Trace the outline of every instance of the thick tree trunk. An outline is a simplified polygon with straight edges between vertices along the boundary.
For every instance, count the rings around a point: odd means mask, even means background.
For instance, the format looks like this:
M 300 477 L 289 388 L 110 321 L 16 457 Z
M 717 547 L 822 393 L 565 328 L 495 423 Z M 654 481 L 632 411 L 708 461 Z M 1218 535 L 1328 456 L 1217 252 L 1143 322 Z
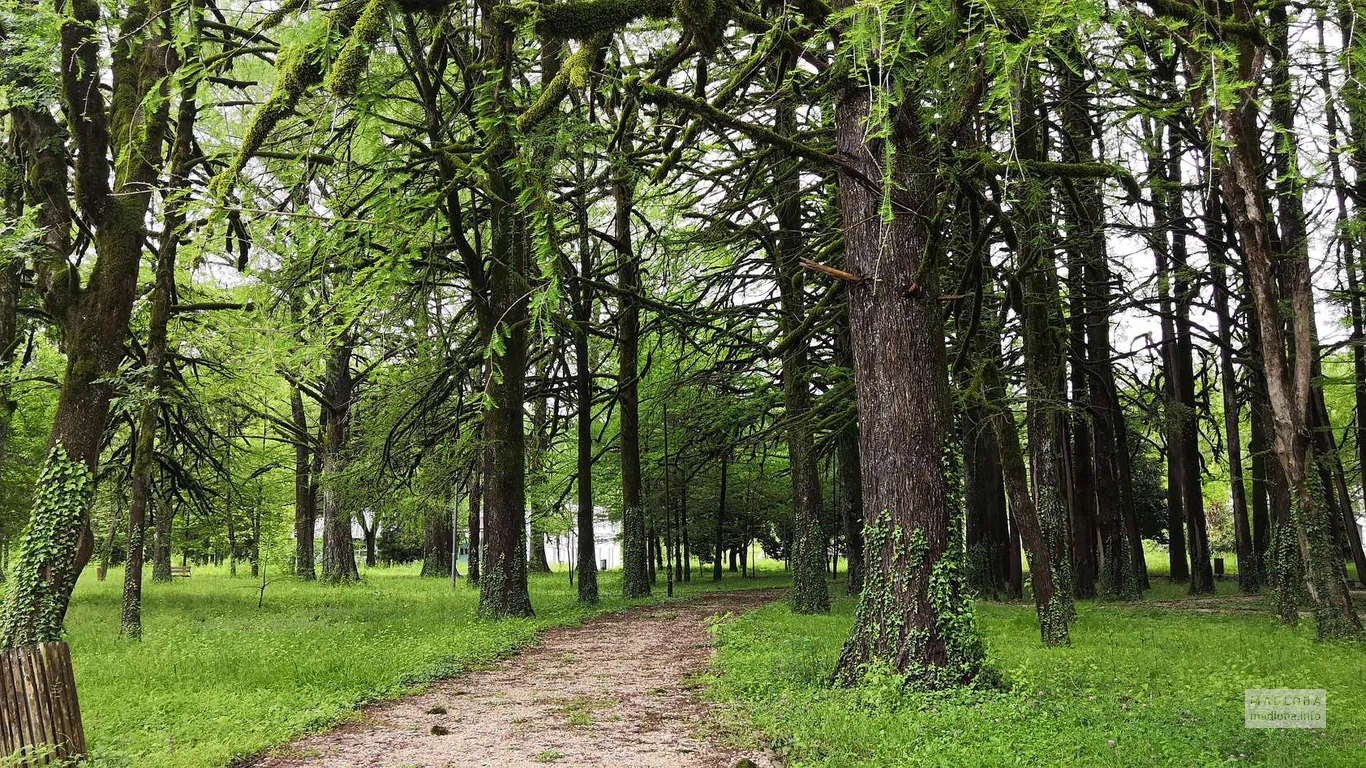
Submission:
M 511 106 L 514 29 L 494 17 L 494 9 L 507 3 L 503 0 L 482 0 L 480 39 L 488 96 L 478 104 L 481 118 L 501 127 L 489 137 L 486 184 L 489 192 L 488 225 L 492 251 L 487 257 L 487 311 L 481 316 L 490 342 L 485 390 L 486 406 L 483 423 L 485 477 L 479 615 L 489 618 L 533 616 L 527 581 L 526 558 L 526 456 L 524 414 L 528 342 L 529 255 L 525 224 L 517 207 L 518 189 L 505 172 L 518 150 L 507 127 Z
M 438 578 L 451 578 L 452 556 L 454 532 L 452 512 L 440 507 L 434 507 L 427 510 L 424 523 L 423 564 L 420 576 Z
M 531 538 L 528 543 L 529 551 L 528 570 L 533 573 L 550 573 L 551 569 L 546 552 L 546 535 L 536 529 L 533 524 L 531 532 Z
M 333 342 L 328 358 L 322 392 L 325 398 L 322 443 L 323 549 L 321 581 L 331 584 L 341 584 L 359 580 L 352 536 L 352 514 L 342 503 L 338 486 L 342 469 L 343 453 L 348 435 L 354 384 L 350 367 L 354 343 L 349 329 Z
M 39 219 L 50 230 L 43 243 L 52 258 L 43 262 L 38 279 L 45 292 L 45 307 L 61 326 L 67 365 L 45 459 L 19 552 L 10 574 L 15 578 L 0 610 L 0 649 L 59 639 L 72 588 L 94 551 L 88 508 L 116 375 L 121 363 L 146 233 L 145 216 L 159 171 L 169 114 L 168 70 L 178 62 L 164 50 L 170 37 L 170 16 L 166 13 L 150 14 L 147 4 L 137 3 L 126 9 L 111 51 L 112 95 L 107 113 L 100 83 L 107 70 L 100 64 L 102 39 L 91 31 L 101 26 L 99 3 L 73 5 L 60 30 L 61 85 L 76 156 L 75 198 L 94 233 L 95 261 L 84 290 L 72 291 L 77 282 L 66 268 L 70 246 L 71 211 L 65 200 Z M 48 146 L 39 150 L 30 169 L 29 194 L 44 206 L 66 195 L 65 160 L 58 169 Z M 60 143 L 60 133 L 54 121 L 31 114 L 32 140 Z M 144 100 L 155 88 L 160 93 L 156 108 L 143 109 Z M 109 148 L 117 147 L 111 169 Z
M 888 223 L 879 215 L 880 195 L 847 170 L 840 173 L 839 186 L 847 268 L 863 280 L 849 286 L 850 325 L 860 420 L 860 454 L 865 515 L 865 582 L 851 631 L 836 668 L 834 679 L 845 686 L 858 683 L 873 665 L 883 665 L 924 689 L 948 688 L 974 681 L 984 669 L 984 649 L 972 618 L 961 567 L 961 529 L 953 511 L 947 479 L 952 437 L 943 327 L 935 278 L 916 280 L 930 237 L 928 226 L 937 203 L 932 162 L 922 146 L 913 146 L 899 130 L 893 175 L 911 210 L 898 210 Z M 884 178 L 877 159 L 885 156 L 879 139 L 869 139 L 870 94 L 865 88 L 851 87 L 838 96 L 835 120 L 840 155 L 867 180 Z M 914 114 L 904 113 L 899 118 L 914 122 Z
M 497 333 L 503 334 L 502 351 L 492 353 L 490 366 L 497 374 L 490 376 L 486 387 L 491 403 L 484 416 L 485 469 L 487 473 L 484 497 L 484 524 L 481 531 L 483 550 L 480 566 L 480 614 L 487 617 L 517 617 L 533 615 L 527 581 L 524 406 L 524 393 L 527 347 L 527 303 L 524 296 L 525 252 L 511 222 L 494 221 L 495 232 L 506 228 L 502 244 L 495 243 L 494 250 L 507 256 L 494 266 L 494 306 L 505 321 Z M 510 208 L 497 215 L 509 218 L 514 214 Z M 497 194 L 511 194 L 508 189 Z

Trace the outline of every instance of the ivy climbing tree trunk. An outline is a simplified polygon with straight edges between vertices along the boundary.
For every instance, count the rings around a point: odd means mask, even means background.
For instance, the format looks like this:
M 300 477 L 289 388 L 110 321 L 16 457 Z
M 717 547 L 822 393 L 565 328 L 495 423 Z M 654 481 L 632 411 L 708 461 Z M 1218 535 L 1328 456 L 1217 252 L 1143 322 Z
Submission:
M 917 280 L 930 240 L 929 224 L 937 201 L 933 158 L 923 132 L 910 128 L 890 132 L 896 141 L 892 177 L 904 193 L 888 222 L 880 215 L 881 192 L 866 180 L 884 178 L 877 158 L 885 158 L 882 142 L 869 127 L 872 97 L 866 84 L 852 83 L 837 96 L 835 123 L 839 152 L 850 164 L 839 172 L 839 187 L 847 268 L 857 279 L 849 287 L 849 315 L 859 414 L 859 441 L 865 516 L 865 576 L 854 622 L 833 676 L 842 685 L 856 685 L 873 666 L 884 666 L 922 689 L 950 688 L 975 681 L 984 671 L 984 649 L 974 624 L 961 569 L 961 536 L 955 493 L 947 481 L 952 439 L 943 325 L 935 279 Z M 915 125 L 917 105 L 894 118 Z
M 177 18 L 162 0 L 128 5 L 110 52 L 111 68 L 106 72 L 101 62 L 100 5 L 89 0 L 74 1 L 60 28 L 60 85 L 75 156 L 75 199 L 93 234 L 96 258 L 84 288 L 69 268 L 70 209 L 63 202 L 43 224 L 67 230 L 48 234 L 37 277 L 47 311 L 61 327 L 67 363 L 45 461 L 0 617 L 0 648 L 58 639 L 75 580 L 93 553 L 94 544 L 87 517 L 89 499 L 113 392 L 113 379 L 122 361 L 146 231 L 145 217 L 160 169 L 169 114 L 167 75 L 176 62 L 168 44 Z M 44 177 L 31 181 L 31 194 L 41 197 L 65 196 L 65 168 L 59 174 L 47 155 L 39 152 L 31 169 Z M 53 121 L 38 119 L 36 123 L 41 141 L 60 141 Z M 111 99 L 106 110 L 102 81 L 110 84 Z

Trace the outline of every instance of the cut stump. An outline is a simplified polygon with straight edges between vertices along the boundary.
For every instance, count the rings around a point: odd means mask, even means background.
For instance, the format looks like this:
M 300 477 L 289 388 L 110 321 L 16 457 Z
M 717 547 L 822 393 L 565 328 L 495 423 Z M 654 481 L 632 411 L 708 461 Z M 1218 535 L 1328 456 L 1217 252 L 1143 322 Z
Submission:
M 62 763 L 85 754 L 86 748 L 69 649 L 65 642 L 48 642 L 16 648 L 0 654 L 0 755 L 17 759 L 17 765 L 25 767 Z

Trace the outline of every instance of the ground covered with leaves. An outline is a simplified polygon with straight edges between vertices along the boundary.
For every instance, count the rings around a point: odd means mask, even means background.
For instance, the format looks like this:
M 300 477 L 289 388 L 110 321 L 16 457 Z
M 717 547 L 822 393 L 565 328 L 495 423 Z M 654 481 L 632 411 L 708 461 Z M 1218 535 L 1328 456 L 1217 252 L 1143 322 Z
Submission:
M 1233 764 L 1288 766 L 1366 766 L 1366 647 L 1316 643 L 1310 619 L 1297 628 L 1279 627 L 1271 611 L 1186 610 L 1173 604 L 1185 593 L 1156 582 L 1147 602 L 1121 606 L 1082 601 L 1070 648 L 1042 648 L 1032 605 L 979 602 L 975 611 L 993 664 L 1006 679 L 1006 689 L 936 694 L 906 692 L 892 679 L 872 679 L 856 690 L 833 689 L 827 684 L 852 620 L 854 601 L 842 598 L 829 616 L 797 616 L 778 602 L 718 628 L 718 676 L 709 683 L 713 697 L 736 703 L 789 766 L 1009 766 L 1042 765 L 1199 766 Z M 1243 696 L 1246 688 L 1326 688 L 1328 729 L 1322 731 L 1245 729 Z M 1236 586 L 1225 581 L 1210 606 L 1225 602 Z

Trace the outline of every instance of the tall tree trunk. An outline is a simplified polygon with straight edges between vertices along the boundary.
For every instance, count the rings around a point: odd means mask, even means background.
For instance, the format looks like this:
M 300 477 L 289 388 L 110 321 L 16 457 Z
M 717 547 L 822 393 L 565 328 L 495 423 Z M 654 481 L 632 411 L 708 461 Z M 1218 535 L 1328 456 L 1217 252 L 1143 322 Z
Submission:
M 1215 186 L 1210 185 L 1205 214 L 1207 240 L 1215 286 L 1215 309 L 1218 325 L 1225 440 L 1228 464 L 1231 513 L 1233 519 L 1240 591 L 1255 592 L 1260 588 L 1260 567 L 1255 559 L 1249 521 L 1243 472 L 1240 425 L 1240 396 L 1234 364 L 1233 343 L 1233 327 L 1229 309 L 1229 299 L 1233 294 L 1229 278 L 1227 249 L 1223 244 L 1222 203 Z
M 100 3 L 75 3 L 60 26 L 61 92 L 74 143 L 76 200 L 93 235 L 96 259 L 83 289 L 68 268 L 71 216 L 65 200 L 39 219 L 49 230 L 44 239 L 45 259 L 40 260 L 38 281 L 45 294 L 45 307 L 62 328 L 67 364 L 49 442 L 21 547 L 11 572 L 14 578 L 0 611 L 0 649 L 59 639 L 74 583 L 93 553 L 94 543 L 89 523 L 89 502 L 113 392 L 113 380 L 122 361 L 146 232 L 145 216 L 159 172 L 169 115 L 168 76 L 179 60 L 168 51 L 174 17 L 161 0 L 127 6 L 110 51 L 111 66 L 107 72 L 101 63 Z M 30 147 L 29 190 L 36 204 L 49 204 L 66 195 L 65 160 L 58 169 L 48 148 Z M 31 113 L 22 118 L 37 142 L 62 144 L 55 121 Z M 107 112 L 101 85 L 107 73 L 112 92 Z M 155 90 L 159 96 L 145 110 L 146 97 Z
M 806 316 L 804 271 L 800 265 L 802 223 L 799 163 L 789 155 L 782 155 L 774 167 L 774 201 L 778 230 L 773 257 L 781 303 L 780 320 L 781 340 L 779 345 L 792 496 L 793 534 L 792 556 L 793 570 L 792 609 L 798 614 L 827 613 L 830 605 L 825 566 L 826 558 L 825 535 L 821 524 L 822 500 L 816 452 L 810 419 L 811 402 L 807 340 L 802 330 Z M 795 137 L 797 132 L 796 105 L 790 88 L 777 104 L 775 126 L 780 135 Z M 784 69 L 792 64 L 788 55 L 782 65 Z
M 1260 373 L 1254 370 L 1251 377 L 1254 381 L 1250 411 L 1251 436 L 1249 450 L 1251 455 L 1252 489 L 1252 516 L 1251 521 L 1252 541 L 1252 557 L 1258 572 L 1257 578 L 1259 583 L 1266 583 L 1268 575 L 1265 559 L 1268 553 L 1270 536 L 1270 497 L 1267 478 L 1271 471 L 1267 459 L 1269 450 L 1262 415 L 1269 407 L 1263 392 L 1259 398 L 1259 392 L 1265 387 L 1260 382 Z M 1248 345 L 1250 350 L 1257 346 L 1250 337 Z
M 1090 403 L 1085 327 L 1085 302 L 1086 294 L 1081 259 L 1069 258 L 1069 290 L 1071 306 L 1069 349 L 1072 397 L 1079 411 L 1069 420 L 1072 443 L 1071 483 L 1074 490 L 1073 503 L 1070 508 L 1070 552 L 1073 568 L 1074 594 L 1079 600 L 1096 597 L 1097 564 L 1095 554 L 1099 475 L 1098 466 L 1094 461 L 1091 423 L 1081 409 Z
M 961 529 L 953 511 L 947 477 L 952 447 L 943 323 L 935 278 L 916 282 L 930 239 L 929 225 L 937 200 L 934 165 L 926 147 L 908 137 L 916 131 L 892 131 L 895 152 L 886 154 L 868 125 L 873 99 L 867 88 L 852 85 L 837 96 L 835 121 L 838 149 L 850 166 L 838 175 L 847 268 L 863 280 L 849 286 L 849 315 L 860 421 L 859 435 L 865 517 L 865 582 L 849 637 L 833 675 L 843 685 L 857 684 L 872 665 L 881 664 L 923 688 L 947 688 L 973 681 L 984 670 L 984 649 L 973 621 L 961 569 Z M 891 169 L 902 205 L 886 223 L 879 213 L 881 194 L 860 180 L 884 178 L 877 158 L 893 156 L 897 166 Z M 896 119 L 913 123 L 918 105 L 909 105 Z
M 1014 518 L 1019 523 L 1020 537 L 1028 553 L 1028 560 L 1042 642 L 1046 646 L 1069 645 L 1070 641 L 1068 628 L 1071 606 L 1061 595 L 1069 586 L 1054 582 L 1055 570 L 1050 561 L 1051 554 L 1042 530 L 1040 520 L 1029 491 L 1025 461 L 1020 449 L 1020 439 L 1014 416 L 1005 406 L 1005 390 L 994 361 L 985 361 L 982 377 L 983 394 L 996 438 L 1004 480 Z
M 1243 245 L 1251 290 L 1258 315 L 1268 397 L 1273 415 L 1272 428 L 1276 454 L 1293 495 L 1290 526 L 1285 526 L 1298 546 L 1304 586 L 1313 605 L 1319 638 L 1361 638 L 1362 626 L 1349 591 L 1340 551 L 1335 548 L 1328 530 L 1323 490 L 1314 472 L 1315 452 L 1308 425 L 1312 368 L 1317 349 L 1313 299 L 1307 245 L 1303 238 L 1282 238 L 1282 254 L 1273 252 L 1268 213 L 1258 165 L 1257 84 L 1252 76 L 1257 62 L 1268 54 L 1266 42 L 1239 38 L 1236 42 L 1237 72 L 1223 72 L 1239 84 L 1233 100 L 1219 105 L 1219 118 L 1230 145 L 1219 162 L 1225 199 Z M 1234 2 L 1234 21 L 1251 24 L 1257 17 L 1251 0 Z M 1282 329 L 1283 320 L 1288 321 L 1294 353 L 1293 364 L 1287 356 L 1287 339 Z M 1276 278 L 1277 263 L 1284 267 L 1285 295 Z M 1280 301 L 1288 298 L 1288 316 L 1282 319 Z
M 520 236 L 508 236 L 502 245 L 495 244 L 494 251 L 507 255 L 494 266 L 494 305 L 505 322 L 496 332 L 504 336 L 500 352 L 492 352 L 487 390 L 491 404 L 484 416 L 484 434 L 486 483 L 484 493 L 484 524 L 481 532 L 483 548 L 480 582 L 480 614 L 487 617 L 525 617 L 533 614 L 527 583 L 524 408 L 524 385 L 527 350 L 527 303 L 524 296 L 525 251 Z M 501 223 L 495 218 L 494 231 L 512 228 L 512 222 Z M 510 217 L 514 214 L 510 208 L 494 216 Z M 506 188 L 497 195 L 511 195 Z
M 725 541 L 725 532 L 727 503 L 729 448 L 722 453 L 720 471 L 719 500 L 715 521 L 714 544 L 713 581 L 719 583 L 722 579 L 722 564 Z M 730 552 L 730 571 L 734 572 L 736 568 L 736 556 L 733 548 Z
M 481 525 L 482 520 L 481 509 L 483 481 L 482 460 L 476 460 L 472 474 L 469 497 L 467 531 L 468 529 L 468 557 L 467 561 L 468 581 L 473 587 L 480 583 Z
M 592 256 L 588 241 L 589 232 L 587 202 L 581 200 L 578 212 L 580 235 L 580 259 L 578 272 L 572 284 L 574 292 L 574 352 L 576 360 L 575 385 L 576 398 L 577 454 L 576 480 L 577 484 L 577 548 L 578 598 L 580 603 L 595 604 L 599 599 L 594 524 L 593 461 L 593 373 L 589 340 L 593 317 Z
M 686 478 L 679 488 L 680 499 L 679 516 L 679 533 L 681 552 L 682 580 L 690 583 L 692 573 L 691 562 L 690 539 L 688 529 L 687 506 L 687 483 Z
M 291 386 L 291 416 L 294 429 L 294 449 L 295 509 L 294 524 L 295 546 L 295 575 L 303 581 L 314 581 L 316 577 L 314 546 L 316 511 L 308 441 L 310 433 L 301 393 L 298 387 Z
M 159 247 L 149 313 L 148 338 L 145 361 L 148 372 L 147 395 L 139 408 L 128 514 L 129 531 L 122 605 L 120 634 L 139 639 L 142 633 L 141 616 L 143 556 L 145 551 L 146 511 L 151 488 L 151 475 L 156 445 L 168 347 L 168 326 L 171 309 L 176 299 L 175 275 L 179 241 L 182 236 L 186 221 L 182 196 L 187 190 L 192 162 L 194 127 L 198 109 L 195 94 L 199 81 L 197 75 L 182 83 L 170 168 L 162 238 Z
M 994 358 L 999 356 L 999 342 L 988 344 L 989 330 L 965 317 L 961 322 L 962 332 L 968 336 L 960 342 L 968 346 L 964 357 L 972 363 L 959 371 L 960 388 L 969 395 L 964 398 L 960 418 L 965 524 L 966 583 L 975 593 L 985 597 L 996 598 L 1007 590 L 1008 538 L 1005 487 L 1001 463 L 1001 452 L 989 409 L 980 396 L 981 383 L 977 378 L 986 367 L 997 365 Z M 991 309 L 977 309 L 984 314 Z M 857 486 L 857 477 L 851 480 Z
M 1181 236 L 1171 225 L 1174 215 L 1169 206 L 1169 193 L 1166 188 L 1168 169 L 1163 146 L 1163 126 L 1158 123 L 1151 137 L 1154 145 L 1148 160 L 1150 174 L 1153 180 L 1152 196 L 1154 224 L 1152 243 L 1156 264 L 1158 286 L 1164 390 L 1164 432 L 1167 455 L 1167 511 L 1169 578 L 1173 583 L 1187 583 L 1191 577 L 1187 561 L 1185 525 L 1187 500 L 1185 494 L 1182 441 L 1184 416 L 1181 409 L 1176 358 L 1176 336 L 1172 296 L 1171 259 L 1172 241 Z M 1174 75 L 1167 74 L 1163 80 L 1174 82 Z
M 1022 295 L 1023 344 L 1025 355 L 1028 441 L 1033 483 L 1031 488 L 1058 589 L 1057 597 L 1068 620 L 1074 615 L 1071 598 L 1073 584 L 1067 534 L 1067 478 L 1064 472 L 1066 391 L 1064 382 L 1066 363 L 1061 345 L 1066 332 L 1061 320 L 1061 302 L 1051 244 L 1054 234 L 1042 218 L 1045 191 L 1035 181 L 1021 180 L 1022 198 L 1015 203 L 1022 229 L 1018 266 Z M 1021 88 L 1020 103 L 1017 112 L 1015 150 L 1023 162 L 1043 159 L 1037 86 L 1031 74 Z M 1023 527 L 1027 525 L 1016 512 L 1016 519 Z
M 349 329 L 333 342 L 328 357 L 322 391 L 324 397 L 322 426 L 324 433 L 322 442 L 323 550 L 321 581 L 331 584 L 347 583 L 359 580 L 352 536 L 352 514 L 342 503 L 339 491 L 339 478 L 342 471 L 343 454 L 348 436 L 354 384 L 350 368 L 354 342 Z
M 1110 337 L 1112 306 L 1112 279 L 1106 242 L 1104 202 L 1096 179 L 1080 179 L 1070 182 L 1073 192 L 1069 196 L 1070 240 L 1074 243 L 1071 261 L 1079 275 L 1073 283 L 1072 332 L 1073 359 L 1083 375 L 1073 377 L 1073 397 L 1084 404 L 1088 419 L 1074 427 L 1078 496 L 1082 498 L 1082 511 L 1073 513 L 1073 556 L 1079 597 L 1096 594 L 1086 577 L 1099 580 L 1102 593 L 1111 598 L 1133 598 L 1147 586 L 1147 574 L 1133 501 L 1132 479 L 1128 469 L 1127 429 L 1117 394 Z M 1089 164 L 1096 160 L 1100 131 L 1096 123 L 1084 56 L 1076 37 L 1070 34 L 1060 51 L 1063 57 L 1061 109 L 1066 140 L 1063 144 L 1064 161 Z M 1096 544 L 1104 555 L 1105 573 L 1098 572 Z M 1081 480 L 1090 472 L 1091 503 Z M 1091 449 L 1090 467 L 1082 460 Z
M 1173 279 L 1174 344 L 1170 347 L 1174 390 L 1177 399 L 1179 468 L 1188 544 L 1187 551 L 1190 561 L 1190 578 L 1189 589 L 1192 594 L 1211 593 L 1215 590 L 1201 478 L 1201 457 L 1198 441 L 1198 420 L 1193 363 L 1194 350 L 1189 308 L 1196 298 L 1188 257 L 1188 238 L 1192 232 L 1181 191 L 1183 147 L 1172 129 L 1169 141 L 1165 182 L 1171 186 L 1165 191 L 1169 201 L 1167 211 L 1172 232 L 1171 262 Z
M 615 207 L 615 239 L 618 281 L 618 355 L 619 361 L 618 400 L 622 481 L 623 575 L 623 595 L 628 598 L 649 597 L 655 576 L 649 558 L 646 516 L 642 495 L 639 431 L 638 368 L 641 281 L 631 237 L 631 215 L 635 187 L 630 170 L 619 162 L 614 165 L 612 191 Z M 619 153 L 624 157 L 630 154 L 635 108 L 629 96 L 622 105 Z

